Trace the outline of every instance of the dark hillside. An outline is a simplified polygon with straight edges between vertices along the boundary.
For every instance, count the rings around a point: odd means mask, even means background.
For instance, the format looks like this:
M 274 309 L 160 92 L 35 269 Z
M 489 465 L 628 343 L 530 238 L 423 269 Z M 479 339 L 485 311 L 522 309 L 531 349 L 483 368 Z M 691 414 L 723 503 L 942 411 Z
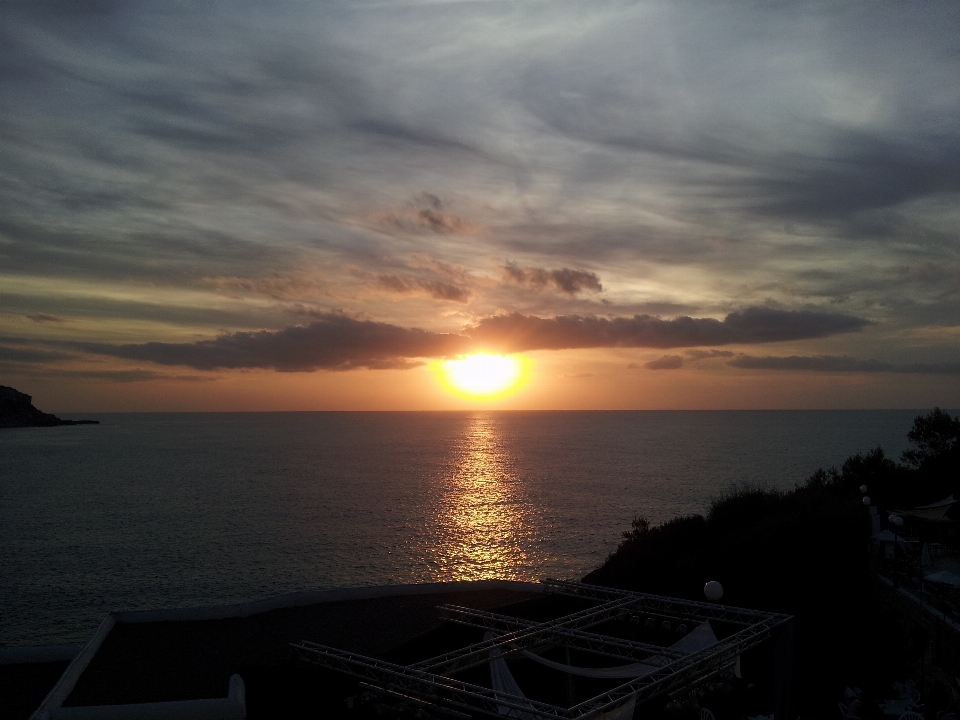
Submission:
M 724 587 L 723 603 L 793 614 L 796 618 L 796 653 L 799 709 L 836 712 L 836 703 L 845 686 L 857 685 L 880 696 L 895 679 L 903 680 L 915 659 L 906 650 L 917 630 L 916 622 L 891 609 L 888 591 L 871 571 L 869 514 L 859 487 L 864 484 L 888 509 L 909 502 L 928 502 L 944 489 L 944 476 L 957 473 L 956 443 L 948 440 L 960 422 L 945 423 L 939 418 L 938 445 L 927 443 L 928 453 L 908 467 L 886 459 L 881 448 L 849 458 L 840 470 L 818 471 L 804 485 L 788 492 L 741 487 L 713 503 L 706 516 L 680 517 L 654 528 L 640 516 L 604 565 L 585 577 L 584 582 L 701 600 L 705 582 L 717 579 Z M 915 430 L 930 416 L 916 419 Z

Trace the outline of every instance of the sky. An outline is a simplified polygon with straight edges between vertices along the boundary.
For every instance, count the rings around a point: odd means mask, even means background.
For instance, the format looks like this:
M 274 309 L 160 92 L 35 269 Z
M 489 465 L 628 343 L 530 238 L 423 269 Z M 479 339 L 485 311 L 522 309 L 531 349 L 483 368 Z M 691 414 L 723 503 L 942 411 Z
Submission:
M 960 5 L 947 2 L 642 1 L 372 2 L 38 2 L 0 2 L 0 381 L 28 393 L 45 411 L 579 409 L 919 408 L 960 406 Z M 475 352 L 517 354 L 529 370 L 525 384 L 510 395 L 482 401 L 452 395 L 437 378 L 440 363 Z

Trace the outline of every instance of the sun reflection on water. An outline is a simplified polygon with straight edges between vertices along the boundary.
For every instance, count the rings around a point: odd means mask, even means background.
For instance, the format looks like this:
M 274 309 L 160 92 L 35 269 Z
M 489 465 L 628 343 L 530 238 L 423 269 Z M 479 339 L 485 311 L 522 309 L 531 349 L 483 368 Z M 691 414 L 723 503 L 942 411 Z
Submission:
M 477 414 L 467 428 L 438 509 L 436 542 L 431 549 L 432 560 L 440 577 L 451 580 L 469 580 L 489 578 L 518 579 L 531 579 L 541 561 L 535 547 L 531 506 L 524 492 L 523 480 L 514 470 L 509 453 L 504 447 L 496 424 L 490 416 Z

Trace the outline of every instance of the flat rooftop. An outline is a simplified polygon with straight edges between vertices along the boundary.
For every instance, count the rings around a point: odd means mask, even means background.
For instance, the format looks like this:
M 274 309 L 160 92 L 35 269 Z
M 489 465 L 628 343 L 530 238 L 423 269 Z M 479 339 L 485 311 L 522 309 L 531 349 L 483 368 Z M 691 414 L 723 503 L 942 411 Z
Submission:
M 61 705 L 65 707 L 165 702 L 226 697 L 231 675 L 238 674 L 244 679 L 248 718 L 275 717 L 283 708 L 295 709 L 349 694 L 351 683 L 338 674 L 304 664 L 289 645 L 307 639 L 369 656 L 382 656 L 445 623 L 437 607 L 450 603 L 487 611 L 540 597 L 540 592 L 524 583 L 488 582 L 439 584 L 417 589 L 416 594 L 385 594 L 379 597 L 353 597 L 332 601 L 318 592 L 319 602 L 247 613 L 239 606 L 238 616 L 188 618 L 193 611 L 180 611 L 188 619 L 162 619 L 179 611 L 114 614 L 115 622 Z M 67 667 L 67 662 L 0 665 L 0 716 L 28 718 Z M 204 608 L 192 613 L 202 615 L 217 608 Z

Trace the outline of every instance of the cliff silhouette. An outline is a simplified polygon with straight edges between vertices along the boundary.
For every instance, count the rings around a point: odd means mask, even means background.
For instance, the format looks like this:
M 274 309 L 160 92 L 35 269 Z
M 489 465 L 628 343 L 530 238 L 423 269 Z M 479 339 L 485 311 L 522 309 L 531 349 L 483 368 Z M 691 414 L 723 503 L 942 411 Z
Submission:
M 35 427 L 48 427 L 68 425 L 99 424 L 99 421 L 87 420 L 63 420 L 55 415 L 43 412 L 33 406 L 32 397 L 11 387 L 0 385 L 0 428 Z

